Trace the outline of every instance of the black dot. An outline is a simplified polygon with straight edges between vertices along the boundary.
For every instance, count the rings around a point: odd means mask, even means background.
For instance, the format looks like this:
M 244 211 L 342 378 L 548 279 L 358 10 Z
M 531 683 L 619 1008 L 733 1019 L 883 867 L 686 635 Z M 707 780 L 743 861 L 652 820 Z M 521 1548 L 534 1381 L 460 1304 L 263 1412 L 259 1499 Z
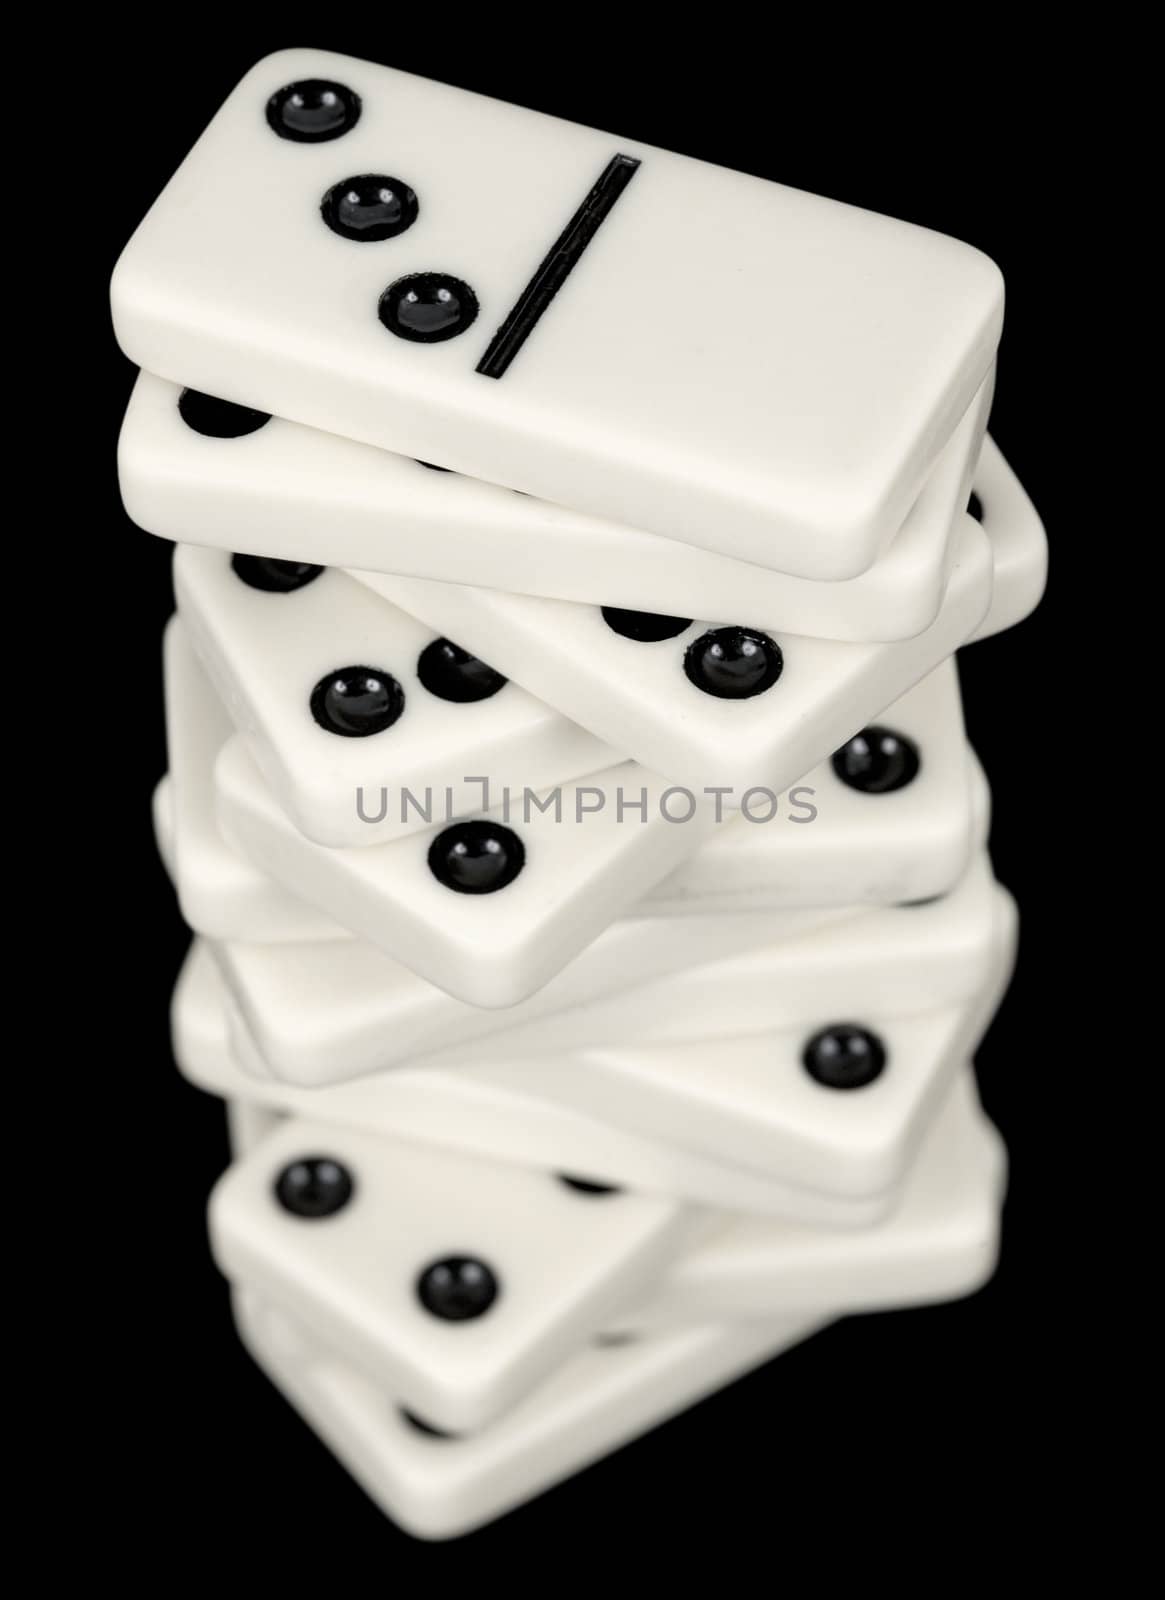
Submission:
M 421 466 L 434 471 L 445 473 L 452 470 L 430 462 L 424 461 L 417 461 Z
M 922 907 L 936 903 L 946 897 L 940 894 L 896 903 L 897 907 L 901 909 L 910 909 Z
M 416 193 L 399 179 L 384 174 L 364 174 L 347 178 L 330 187 L 321 204 L 321 213 L 327 226 L 343 238 L 363 242 L 377 242 L 401 235 L 416 221 L 419 207 Z
M 622 1192 L 617 1186 L 609 1185 L 567 1174 L 557 1174 L 559 1182 L 577 1192 L 590 1196 L 604 1196 Z
M 348 1204 L 354 1191 L 354 1182 L 346 1167 L 326 1155 L 301 1158 L 285 1166 L 275 1181 L 274 1190 L 279 1203 L 290 1213 L 305 1219 L 316 1219 L 331 1216 Z
M 970 496 L 967 508 L 968 514 L 976 520 L 982 523 L 983 519 L 983 509 L 981 501 L 978 495 L 973 491 Z
M 315 721 L 327 731 L 345 737 L 366 737 L 383 731 L 394 724 L 403 712 L 405 700 L 403 689 L 393 677 L 375 667 L 349 666 L 332 672 L 318 682 L 310 696 L 310 708 Z
M 876 795 L 893 792 L 909 785 L 919 773 L 921 763 L 918 749 L 911 740 L 887 728 L 872 726 L 862 730 L 832 756 L 833 771 L 842 782 L 859 792 Z
M 503 889 L 515 880 L 524 866 L 525 852 L 521 839 L 511 829 L 490 821 L 474 820 L 455 824 L 439 833 L 428 851 L 428 865 L 442 886 L 463 894 L 487 894 Z
M 194 431 L 204 436 L 223 439 L 242 437 L 256 432 L 270 420 L 270 414 L 204 394 L 192 389 L 183 389 L 178 401 L 178 409 L 185 423 Z
M 436 1261 L 424 1269 L 417 1280 L 416 1291 L 423 1307 L 435 1316 L 447 1321 L 466 1321 L 480 1316 L 490 1309 L 499 1294 L 499 1283 L 494 1273 L 486 1263 L 471 1257 L 454 1256 Z
M 291 561 L 236 553 L 231 558 L 232 569 L 242 582 L 255 589 L 272 593 L 290 593 L 302 588 L 318 577 L 324 570 L 323 566 L 304 562 Z
M 725 699 L 749 698 L 768 690 L 780 677 L 783 667 L 782 651 L 775 641 L 759 630 L 736 626 L 710 630 L 694 641 L 685 651 L 684 668 L 688 679 L 703 692 Z
M 361 101 L 356 93 L 342 84 L 325 80 L 310 79 L 296 82 L 281 89 L 269 99 L 266 109 L 267 122 L 273 131 L 282 138 L 296 142 L 311 143 L 325 142 L 338 138 L 355 126 L 360 117 Z
M 880 1039 L 867 1029 L 851 1024 L 834 1024 L 816 1033 L 806 1044 L 802 1058 L 803 1064 L 811 1077 L 824 1086 L 835 1089 L 857 1089 L 870 1084 L 880 1076 L 886 1064 L 886 1051 Z
M 390 332 L 411 342 L 434 343 L 453 338 L 466 330 L 474 321 L 478 312 L 478 302 L 471 288 L 461 280 L 447 274 L 424 272 L 399 279 L 382 293 L 378 308 L 379 319 Z
M 492 697 L 506 684 L 507 678 L 447 639 L 441 638 L 430 643 L 420 655 L 417 668 L 420 681 L 425 688 L 440 699 L 457 703 L 473 703 Z
M 691 620 L 644 612 L 604 606 L 600 611 L 608 627 L 621 636 L 641 642 L 657 642 L 675 637 L 691 625 Z
M 398 1412 L 402 1419 L 417 1432 L 437 1440 L 445 1440 L 456 1439 L 458 1435 L 439 1429 L 423 1420 L 413 1412 L 402 1406 L 398 1406 Z

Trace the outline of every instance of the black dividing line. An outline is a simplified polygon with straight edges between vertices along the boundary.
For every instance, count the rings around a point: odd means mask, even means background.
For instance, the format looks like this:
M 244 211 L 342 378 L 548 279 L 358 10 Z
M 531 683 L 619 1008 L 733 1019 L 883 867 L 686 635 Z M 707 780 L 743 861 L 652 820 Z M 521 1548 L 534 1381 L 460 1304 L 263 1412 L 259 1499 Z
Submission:
M 505 373 L 620 197 L 641 164 L 638 158 L 620 154 L 614 156 L 537 269 L 513 308 L 498 330 L 476 369 L 478 373 L 491 378 L 501 378 Z

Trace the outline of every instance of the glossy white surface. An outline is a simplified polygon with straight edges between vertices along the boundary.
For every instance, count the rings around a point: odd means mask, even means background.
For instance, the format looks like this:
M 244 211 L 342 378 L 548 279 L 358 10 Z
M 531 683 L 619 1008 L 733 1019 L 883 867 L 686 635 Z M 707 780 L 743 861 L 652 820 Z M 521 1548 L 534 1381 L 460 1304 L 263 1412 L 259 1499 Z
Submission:
M 261 60 L 231 94 L 125 248 L 111 286 L 115 331 L 129 358 L 165 379 L 563 504 L 809 578 L 839 579 L 866 569 L 899 529 L 938 455 L 990 369 L 1001 329 L 1003 292 L 999 270 L 976 250 L 926 230 L 343 56 L 291 49 Z M 475 372 L 483 352 L 584 197 L 616 154 L 640 159 L 640 168 L 503 379 Z M 411 344 L 382 328 L 376 309 L 383 290 L 407 276 L 437 270 L 470 284 L 481 312 L 461 336 L 436 344 Z M 340 238 L 320 218 L 323 194 L 350 175 L 384 172 L 417 194 L 420 214 L 407 232 L 375 244 Z M 360 120 L 338 140 L 304 145 L 275 136 L 263 116 L 269 97 L 297 79 L 336 79 L 362 98 Z

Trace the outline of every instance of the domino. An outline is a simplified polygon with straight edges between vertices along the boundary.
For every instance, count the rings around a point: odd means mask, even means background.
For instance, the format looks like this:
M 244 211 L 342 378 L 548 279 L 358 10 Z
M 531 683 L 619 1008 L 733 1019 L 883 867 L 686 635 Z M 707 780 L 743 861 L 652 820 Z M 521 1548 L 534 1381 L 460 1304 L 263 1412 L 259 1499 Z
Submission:
M 205 947 L 196 942 L 180 977 L 173 1003 L 174 1055 L 184 1076 L 196 1087 L 226 1100 L 236 1154 L 245 1154 L 280 1120 L 293 1115 L 535 1169 L 585 1173 L 593 1181 L 723 1211 L 803 1220 L 830 1227 L 861 1228 L 889 1213 L 899 1197 L 895 1188 L 858 1195 L 822 1193 L 702 1157 L 654 1136 L 648 1137 L 572 1110 L 530 1092 L 520 1092 L 463 1072 L 422 1064 L 330 1086 L 305 1089 L 282 1083 L 266 1073 Z
M 601 1342 L 575 1355 L 508 1414 L 479 1433 L 451 1437 L 395 1404 L 382 1388 L 313 1337 L 303 1324 L 247 1290 L 232 1297 L 236 1327 L 252 1356 L 385 1514 L 417 1537 L 436 1540 L 460 1536 L 518 1506 L 816 1332 L 816 1324 L 788 1319 L 760 1328 L 719 1326 L 648 1335 L 634 1342 Z
M 741 910 L 797 906 L 891 904 L 930 899 L 948 893 L 986 842 L 991 799 L 982 769 L 966 744 L 955 663 L 948 660 L 881 715 L 875 728 L 864 730 L 772 804 L 768 802 L 717 827 L 709 839 L 645 898 L 644 905 L 652 914 Z
M 215 816 L 214 760 L 234 728 L 208 682 L 178 618 L 167 624 L 163 649 L 169 776 L 164 794 L 156 798 L 153 815 L 156 835 L 184 917 L 193 928 L 211 938 L 255 940 L 261 942 L 320 941 L 347 936 L 343 928 L 289 890 L 277 885 L 225 842 Z
M 224 834 L 246 855 L 283 885 L 455 997 L 483 1007 L 510 1007 L 539 990 L 620 915 L 694 851 L 713 828 L 712 815 L 668 812 L 668 786 L 631 762 L 594 775 L 584 784 L 563 784 L 542 797 L 546 805 L 504 802 L 482 813 L 370 849 L 329 850 L 305 838 L 288 820 L 241 745 L 231 744 L 218 759 L 218 816 Z M 624 814 L 624 800 L 639 810 Z
M 999 270 L 976 250 L 925 230 L 339 55 L 294 49 L 266 57 L 243 78 L 144 220 L 119 260 L 111 289 L 115 333 L 131 361 L 173 383 L 640 528 L 811 579 L 845 579 L 867 569 L 901 526 L 942 449 L 992 368 L 1003 313 Z
M 798 923 L 777 914 L 697 918 L 626 919 L 614 925 L 537 994 L 504 1012 L 465 1005 L 422 981 L 366 942 L 271 947 L 223 943 L 210 948 L 267 1070 L 278 1079 L 305 1086 L 343 1081 L 424 1056 L 449 1061 L 480 1058 L 480 1040 L 504 1033 L 507 1052 L 526 1055 L 590 1045 L 755 1034 L 782 1023 L 809 1022 L 833 1013 L 840 988 L 852 1007 L 885 1005 L 904 1012 L 932 1009 L 977 991 L 989 972 L 1007 899 L 980 862 L 952 895 L 929 906 L 869 910 L 795 933 Z
M 228 1139 L 232 1160 L 240 1160 L 259 1144 L 282 1120 L 280 1112 L 251 1098 L 236 1098 L 227 1100 L 225 1106 L 227 1121 Z
M 228 845 L 224 846 L 241 871 L 254 881 L 254 900 L 249 907 L 243 900 L 234 907 L 248 912 L 232 930 L 232 938 L 276 944 L 280 942 L 321 942 L 330 939 L 353 939 L 348 930 L 321 917 L 316 919 L 314 910 L 305 904 L 294 904 L 293 913 L 280 932 L 280 939 L 264 939 L 270 918 L 286 895 L 270 878 L 255 869 Z M 154 824 L 154 841 L 172 887 L 176 885 L 176 855 L 174 851 L 174 797 L 169 774 L 157 782 L 150 803 L 150 818 Z M 212 933 L 186 917 L 193 932 L 205 938 L 214 938 Z M 206 881 L 194 874 L 199 887 Z
M 211 817 L 210 850 L 189 849 L 185 857 L 188 874 L 183 914 L 197 933 L 247 944 L 314 943 L 335 939 L 353 940 L 355 935 L 291 895 L 229 844 Z M 779 896 L 770 887 L 757 898 L 739 894 L 721 899 L 711 895 L 676 902 L 669 898 L 657 899 L 655 891 L 643 900 L 643 913 L 653 919 L 679 911 L 716 914 L 695 930 L 695 942 L 683 943 L 680 952 L 684 957 L 721 946 L 730 923 L 718 913 L 772 911 Z M 172 881 L 176 872 L 173 788 L 169 775 L 158 783 L 152 802 L 153 825 L 159 852 Z M 780 910 L 778 919 L 769 918 L 765 928 L 786 937 L 853 913 L 855 907 L 817 905 Z M 219 862 L 225 856 L 232 875 L 247 886 L 245 896 L 228 896 L 223 890 Z M 229 907 L 229 925 L 223 933 L 217 931 L 223 918 L 214 911 Z M 677 875 L 672 873 L 657 893 L 662 896 Z M 654 937 L 664 937 L 663 929 L 649 920 Z M 753 930 L 761 925 L 749 919 L 742 927 Z
M 712 1314 L 732 1322 L 800 1315 L 811 1305 L 816 1316 L 831 1307 L 865 1311 L 957 1298 L 974 1292 L 991 1277 L 998 1259 L 1000 1215 L 1007 1177 L 1006 1152 L 999 1135 L 980 1109 L 972 1071 L 967 1067 L 954 1081 L 919 1150 L 897 1208 L 882 1221 L 863 1231 L 847 1234 L 795 1224 L 737 1217 L 678 1256 L 639 1312 L 628 1314 L 624 1329 L 701 1324 Z
M 931 626 L 912 639 L 884 644 L 845 644 L 783 633 L 753 613 L 726 619 L 647 615 L 420 580 L 362 574 L 364 585 L 471 649 L 600 738 L 677 783 L 727 790 L 725 804 L 740 807 L 753 787 L 781 793 L 880 714 L 970 637 L 988 611 L 992 583 L 990 549 L 983 529 L 969 515 L 961 520 L 954 564 L 940 612 Z
M 567 1174 L 528 1171 L 298 1118 L 286 1119 L 221 1179 L 210 1200 L 209 1221 L 214 1258 L 230 1281 L 251 1284 L 278 1305 L 284 1305 L 431 1423 L 454 1431 L 478 1428 L 505 1411 L 656 1276 L 693 1219 L 675 1202 L 595 1185 Z
M 828 1316 L 799 1310 L 802 1300 L 854 1309 L 924 1301 L 973 1293 L 994 1269 L 1005 1162 L 1001 1142 L 977 1109 L 971 1079 L 964 1075 L 954 1089 L 899 1213 L 874 1234 L 824 1237 L 811 1230 L 740 1221 L 678 1260 L 661 1287 L 623 1327 L 593 1341 L 501 1418 L 479 1432 L 451 1436 L 386 1393 L 296 1318 L 277 1311 L 251 1292 L 235 1293 L 235 1316 L 252 1353 L 387 1514 L 423 1538 L 451 1537 L 493 1517 L 628 1437 L 648 1412 L 657 1423 L 660 1375 L 688 1371 L 689 1387 L 669 1391 L 683 1405 L 820 1326 Z M 716 1327 L 691 1320 L 714 1294 L 742 1311 L 741 1321 Z M 712 1366 L 712 1351 L 725 1355 L 735 1345 L 733 1364 Z M 577 1454 L 579 1430 L 592 1442 L 591 1455 Z M 765 1312 L 779 1298 L 781 1323 Z M 699 1388 L 690 1388 L 692 1369 L 700 1371 Z M 751 1355 L 740 1359 L 751 1335 Z M 599 1417 L 609 1426 L 596 1434 Z
M 923 491 L 884 554 L 856 578 L 826 583 L 796 577 L 577 512 L 272 416 L 256 428 L 253 413 L 225 402 L 183 399 L 185 390 L 142 372 L 131 395 L 119 442 L 119 479 L 127 512 L 138 525 L 174 542 L 256 552 L 287 561 L 368 570 L 656 613 L 688 615 L 699 609 L 721 616 L 764 615 L 775 628 L 855 643 L 909 637 L 929 626 L 938 612 L 950 567 L 957 515 L 966 506 L 992 392 L 988 380 L 942 451 Z
M 644 897 L 643 909 L 651 915 L 761 911 L 791 907 L 852 909 L 862 904 L 923 900 L 948 892 L 986 836 L 991 803 L 984 776 L 962 739 L 962 716 L 953 664 L 946 663 L 887 713 L 883 726 L 912 745 L 919 758 L 909 782 L 871 793 L 839 778 L 832 762 L 823 764 L 785 797 L 773 820 L 760 825 L 743 816 L 718 826 L 687 860 Z M 167 637 L 167 652 L 184 657 L 183 684 L 199 693 L 177 693 L 177 671 L 168 668 L 171 747 L 180 742 L 204 719 L 214 724 L 216 734 L 188 753 L 189 791 L 202 802 L 188 811 L 181 902 L 188 923 L 210 937 L 261 943 L 351 937 L 350 930 L 308 905 L 226 842 L 213 811 L 213 762 L 233 730 L 174 619 Z M 154 809 L 155 831 L 165 857 L 175 828 L 161 792 Z M 241 750 L 234 751 L 234 763 L 247 761 Z
M 366 942 L 270 947 L 230 943 L 210 945 L 214 958 L 268 1073 L 284 1082 L 318 1086 L 385 1070 L 418 1057 L 450 1062 L 480 1059 L 482 1040 L 504 1034 L 507 1053 L 527 1056 L 551 1049 L 755 1034 L 785 1023 L 810 1022 L 834 1013 L 840 989 L 852 1007 L 885 1005 L 903 1012 L 930 1010 L 975 992 L 986 979 L 1003 927 L 1007 897 L 979 862 L 953 894 L 929 906 L 879 909 L 803 925 L 794 913 L 622 920 L 614 925 L 537 994 L 504 1012 L 465 1005 L 419 979 Z
M 232 941 L 214 942 L 209 946 L 271 1073 L 289 1082 L 307 1085 L 342 1081 L 438 1051 L 577 1006 L 671 970 L 847 918 L 845 912 L 810 911 L 681 918 L 633 916 L 615 923 L 539 991 L 505 1012 L 477 1007 L 447 995 L 364 940 L 271 946 Z
M 643 910 L 653 915 L 717 914 L 784 909 L 806 902 L 823 910 L 832 905 L 852 911 L 875 905 L 906 905 L 941 898 L 953 890 L 971 862 L 987 846 L 992 802 L 986 777 L 973 751 L 966 751 L 968 790 L 967 834 L 954 834 L 955 817 L 949 812 L 929 815 L 919 832 L 916 852 L 908 858 L 893 848 L 902 838 L 894 819 L 863 818 L 851 833 L 843 806 L 831 840 L 815 834 L 813 848 L 802 853 L 792 848 L 793 836 L 732 823 L 717 831 L 686 863 L 643 898 Z M 867 832 L 894 835 L 863 853 L 859 841 Z M 831 765 L 817 770 L 836 781 Z M 714 873 L 713 856 L 722 873 Z
M 151 797 L 151 819 L 157 852 L 167 875 L 173 886 L 175 875 L 174 824 L 174 810 L 172 786 L 168 773 L 156 784 Z
M 1033 612 L 1041 599 L 1046 585 L 1048 564 L 1047 538 L 1038 513 L 1019 480 L 992 439 L 984 439 L 971 507 L 989 537 L 994 557 L 994 580 L 992 600 L 987 613 L 969 642 L 991 637 L 1016 625 Z
M 839 985 L 838 1011 L 797 1027 L 776 1027 L 763 1034 L 628 1048 L 615 1046 L 513 1060 L 484 1048 L 481 1062 L 461 1068 L 476 1081 L 531 1094 L 727 1166 L 837 1197 L 868 1197 L 900 1186 L 919 1141 L 956 1073 L 972 1057 L 1005 992 L 1014 966 L 1016 935 L 1015 911 L 1008 905 L 992 972 L 978 993 L 934 1010 L 899 1015 L 884 1006 L 848 1012 L 843 985 Z
M 212 684 L 286 811 L 300 830 L 324 846 L 353 847 L 382 844 L 424 825 L 435 804 L 454 818 L 481 808 L 483 775 L 500 786 L 538 791 L 608 766 L 621 756 L 460 649 L 338 572 L 181 546 L 175 551 L 174 582 L 179 614 Z M 391 792 L 391 803 L 380 804 L 381 788 Z
M 791 1025 L 818 1026 L 837 1018 L 840 996 L 850 1015 L 873 1009 L 907 1016 L 955 1004 L 983 989 L 1009 936 L 1012 908 L 1008 892 L 993 881 L 987 861 L 975 862 L 956 889 L 942 900 L 921 906 L 870 908 L 794 938 L 758 943 L 752 948 L 589 999 L 555 1016 L 515 1016 L 503 1039 L 508 1057 L 527 1059 L 550 1051 L 748 1037 Z M 444 1063 L 481 1061 L 483 1033 L 472 1040 L 441 1045 L 432 1058 Z

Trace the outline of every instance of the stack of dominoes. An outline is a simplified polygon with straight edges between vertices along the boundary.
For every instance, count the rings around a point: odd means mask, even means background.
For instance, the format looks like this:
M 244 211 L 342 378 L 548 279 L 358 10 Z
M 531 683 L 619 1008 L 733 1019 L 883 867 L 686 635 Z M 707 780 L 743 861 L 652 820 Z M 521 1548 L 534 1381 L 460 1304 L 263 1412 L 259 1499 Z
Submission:
M 448 1537 L 500 1514 L 842 1315 L 966 1294 L 992 1272 L 1006 1163 L 979 1105 L 970 1059 L 1011 974 L 1016 916 L 985 855 L 989 791 L 964 735 L 954 651 L 1020 620 L 1040 597 L 1046 556 L 1040 520 L 986 431 L 1003 305 L 999 272 L 977 251 L 927 231 L 344 57 L 294 50 L 265 59 L 237 87 L 130 242 L 113 281 L 117 336 L 141 370 L 121 439 L 123 497 L 139 525 L 174 542 L 177 611 L 164 640 L 170 771 L 155 796 L 156 833 L 195 940 L 174 1000 L 176 1052 L 184 1074 L 227 1102 L 235 1158 L 210 1202 L 211 1237 L 252 1354 L 392 1518 L 423 1537 Z

